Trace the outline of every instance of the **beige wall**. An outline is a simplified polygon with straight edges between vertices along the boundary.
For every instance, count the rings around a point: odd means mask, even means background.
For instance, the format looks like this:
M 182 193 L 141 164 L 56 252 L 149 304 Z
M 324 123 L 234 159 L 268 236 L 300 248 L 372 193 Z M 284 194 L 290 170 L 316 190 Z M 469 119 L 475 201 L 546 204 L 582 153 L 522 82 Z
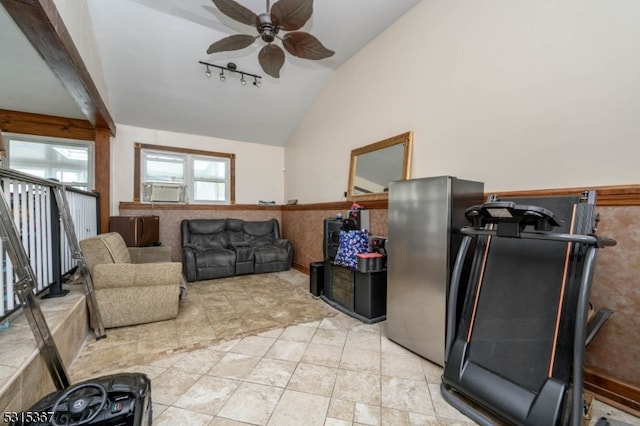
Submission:
M 134 142 L 236 154 L 236 204 L 257 204 L 261 200 L 273 200 L 280 204 L 284 202 L 283 187 L 284 148 L 195 135 L 148 129 L 118 124 L 116 137 L 111 140 L 111 213 L 116 216 L 119 211 L 118 206 L 120 201 L 133 202 Z
M 627 184 L 640 182 L 637 160 L 640 156 L 640 120 L 636 120 L 640 105 L 640 29 L 640 3 L 634 0 L 541 2 L 517 2 L 506 0 L 435 0 L 422 2 L 339 69 L 299 126 L 286 149 L 285 199 L 296 198 L 302 203 L 340 200 L 347 185 L 350 150 L 409 130 L 415 131 L 412 178 L 447 174 L 485 182 L 486 191 L 494 191 Z

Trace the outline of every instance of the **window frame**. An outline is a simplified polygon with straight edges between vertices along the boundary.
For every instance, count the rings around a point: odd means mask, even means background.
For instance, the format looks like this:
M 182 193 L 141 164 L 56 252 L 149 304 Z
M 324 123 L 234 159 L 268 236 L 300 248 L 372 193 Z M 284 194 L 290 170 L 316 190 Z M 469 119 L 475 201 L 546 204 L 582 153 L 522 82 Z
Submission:
M 2 147 L 4 151 L 4 157 L 0 159 L 0 166 L 7 168 L 12 168 L 11 153 L 11 145 L 12 141 L 21 142 L 26 142 L 54 146 L 74 148 L 82 148 L 87 150 L 86 188 L 83 182 L 61 182 L 68 186 L 77 188 L 84 191 L 93 191 L 96 185 L 96 161 L 95 157 L 96 153 L 95 141 L 89 140 L 71 139 L 56 137 L 52 137 L 15 133 L 5 132 L 0 135 L 2 142 Z M 58 179 L 57 176 L 44 177 L 47 179 L 51 178 Z M 57 171 L 64 174 L 65 170 L 61 169 Z M 48 163 L 47 164 L 54 165 L 59 163 Z
M 134 145 L 134 202 L 141 202 L 142 164 L 142 151 L 147 150 L 162 153 L 183 155 L 189 157 L 187 163 L 193 163 L 193 159 L 198 157 L 203 158 L 210 158 L 225 159 L 229 161 L 229 176 L 227 181 L 229 185 L 228 192 L 227 192 L 229 199 L 225 201 L 193 201 L 194 190 L 193 185 L 194 179 L 192 174 L 185 172 L 185 184 L 188 188 L 189 199 L 189 203 L 204 205 L 231 205 L 235 204 L 235 154 L 175 147 L 141 143 L 137 142 Z M 192 164 L 187 164 L 187 168 L 192 167 Z
M 227 201 L 230 197 L 229 178 L 227 177 L 223 179 L 219 178 L 197 178 L 195 166 L 197 161 L 217 162 L 220 163 L 223 159 L 226 170 L 225 172 L 226 176 L 230 176 L 230 163 L 229 159 L 220 157 L 214 157 L 199 155 L 192 155 L 187 158 L 191 167 L 191 173 L 190 180 L 192 184 L 191 191 L 191 201 L 194 203 L 204 203 L 208 204 L 215 203 L 221 203 L 219 202 L 204 200 L 198 200 L 195 198 L 196 194 L 196 183 L 200 182 L 203 183 L 225 183 L 225 198 Z

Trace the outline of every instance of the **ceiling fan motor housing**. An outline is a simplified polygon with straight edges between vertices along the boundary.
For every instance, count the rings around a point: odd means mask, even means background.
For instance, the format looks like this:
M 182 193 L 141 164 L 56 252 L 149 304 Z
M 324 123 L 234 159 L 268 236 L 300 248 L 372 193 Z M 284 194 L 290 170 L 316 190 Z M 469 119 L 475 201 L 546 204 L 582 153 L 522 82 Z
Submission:
M 263 13 L 258 16 L 256 24 L 257 28 L 262 40 L 267 43 L 273 42 L 278 32 L 278 28 L 274 25 L 271 19 L 271 15 L 268 13 Z

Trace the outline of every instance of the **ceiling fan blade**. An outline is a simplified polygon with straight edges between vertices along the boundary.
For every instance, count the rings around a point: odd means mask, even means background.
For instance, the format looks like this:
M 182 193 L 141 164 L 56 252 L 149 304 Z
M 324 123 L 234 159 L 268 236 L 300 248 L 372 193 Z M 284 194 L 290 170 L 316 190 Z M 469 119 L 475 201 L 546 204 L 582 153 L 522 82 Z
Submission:
M 232 0 L 212 0 L 213 2 L 220 11 L 227 16 L 239 22 L 252 26 L 256 26 L 257 24 L 258 16 L 254 12 L 247 8 L 239 4 Z
M 306 59 L 319 60 L 332 56 L 335 52 L 327 48 L 316 38 L 310 34 L 303 32 L 291 32 L 284 35 L 282 39 L 283 47 L 291 54 L 298 57 Z
M 276 26 L 287 31 L 299 30 L 308 20 L 310 18 L 313 11 L 313 0 L 280 0 L 275 3 L 271 9 L 271 14 L 272 20 Z
M 210 45 L 207 50 L 207 54 L 217 53 L 218 52 L 239 50 L 249 46 L 255 41 L 258 36 L 245 35 L 241 34 L 239 35 L 234 35 L 226 37 Z
M 258 58 L 259 62 L 265 73 L 275 78 L 279 78 L 279 74 L 280 70 L 284 63 L 285 55 L 281 48 L 276 45 L 271 44 L 267 44 L 260 50 Z

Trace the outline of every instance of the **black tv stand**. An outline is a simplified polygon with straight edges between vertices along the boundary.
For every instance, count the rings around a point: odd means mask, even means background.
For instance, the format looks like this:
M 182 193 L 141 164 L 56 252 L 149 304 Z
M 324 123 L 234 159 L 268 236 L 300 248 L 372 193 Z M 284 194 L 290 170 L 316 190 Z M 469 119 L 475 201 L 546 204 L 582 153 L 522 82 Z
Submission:
M 353 269 L 336 265 L 327 259 L 324 263 L 324 293 L 319 297 L 327 303 L 336 309 L 352 317 L 369 324 L 386 320 L 386 305 L 387 273 L 386 269 L 373 272 L 363 272 Z

